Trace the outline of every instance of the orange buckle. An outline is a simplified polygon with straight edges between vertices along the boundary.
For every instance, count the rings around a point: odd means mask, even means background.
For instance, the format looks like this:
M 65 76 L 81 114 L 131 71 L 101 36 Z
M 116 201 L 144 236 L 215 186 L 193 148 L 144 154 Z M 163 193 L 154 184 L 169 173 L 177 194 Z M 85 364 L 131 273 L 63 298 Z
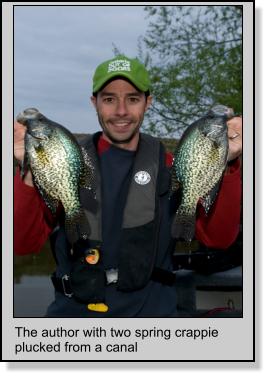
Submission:
M 92 264 L 97 264 L 97 262 L 98 262 L 100 258 L 100 254 L 98 249 L 90 249 L 86 252 L 85 257 L 85 259 L 87 263 Z

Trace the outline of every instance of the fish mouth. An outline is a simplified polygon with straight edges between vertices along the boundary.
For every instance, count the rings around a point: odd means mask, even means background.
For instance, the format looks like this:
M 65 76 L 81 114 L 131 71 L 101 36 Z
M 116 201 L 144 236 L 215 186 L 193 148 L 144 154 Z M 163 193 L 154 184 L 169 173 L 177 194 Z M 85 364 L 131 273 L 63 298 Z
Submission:
M 24 125 L 26 127 L 27 131 L 26 131 L 29 135 L 35 139 L 42 140 L 47 139 L 47 137 L 43 135 L 41 136 L 33 133 L 33 132 L 37 132 L 40 130 L 33 128 L 32 128 L 28 125 L 28 121 L 36 118 L 38 114 L 40 114 L 38 109 L 34 108 L 28 108 L 19 113 L 16 117 L 16 119 L 19 123 Z
M 223 105 L 215 105 L 210 109 L 209 113 L 211 113 L 211 115 L 216 116 L 225 117 L 226 119 L 230 119 L 234 117 L 234 112 L 233 108 Z
M 230 119 L 234 117 L 235 115 L 234 110 L 232 108 L 228 108 L 226 112 L 226 115 L 228 119 Z
M 35 108 L 29 108 L 22 111 L 17 115 L 16 119 L 19 123 L 24 124 L 25 124 L 28 119 L 31 119 L 36 118 L 37 114 L 39 114 L 39 110 Z

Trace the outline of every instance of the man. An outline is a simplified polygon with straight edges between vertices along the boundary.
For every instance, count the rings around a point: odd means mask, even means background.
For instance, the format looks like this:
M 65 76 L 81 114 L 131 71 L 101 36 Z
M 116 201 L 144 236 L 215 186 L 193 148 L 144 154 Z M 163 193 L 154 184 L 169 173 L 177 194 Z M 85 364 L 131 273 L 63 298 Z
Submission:
M 38 252 L 58 223 L 60 229 L 52 235 L 53 243 L 53 250 L 57 264 L 57 268 L 52 280 L 55 287 L 55 301 L 48 307 L 47 316 L 52 317 L 177 317 L 177 297 L 173 281 L 171 259 L 174 243 L 170 235 L 171 222 L 175 211 L 173 200 L 169 199 L 171 156 L 165 152 L 163 147 L 157 139 L 139 132 L 144 116 L 152 101 L 148 73 L 143 65 L 136 59 L 130 59 L 124 56 L 118 56 L 97 66 L 93 79 L 93 93 L 91 100 L 96 109 L 102 131 L 86 139 L 83 144 L 87 151 L 95 156 L 95 166 L 97 173 L 97 203 L 92 203 L 87 193 L 81 190 L 81 202 L 90 223 L 92 231 L 91 240 L 79 242 L 71 248 L 66 238 L 62 220 L 63 214 L 61 208 L 55 220 L 34 187 L 30 171 L 22 182 L 17 172 L 15 179 L 15 253 L 22 254 Z M 241 118 L 236 117 L 228 122 L 228 134 L 230 138 L 229 153 L 229 165 L 225 174 L 218 197 L 208 217 L 200 206 L 197 212 L 196 238 L 207 246 L 225 249 L 231 245 L 238 235 L 240 212 L 240 171 L 238 158 L 242 150 L 241 133 Z M 15 123 L 15 157 L 21 161 L 24 154 L 24 127 Z M 94 263 L 87 263 L 86 256 L 89 252 L 98 257 Z

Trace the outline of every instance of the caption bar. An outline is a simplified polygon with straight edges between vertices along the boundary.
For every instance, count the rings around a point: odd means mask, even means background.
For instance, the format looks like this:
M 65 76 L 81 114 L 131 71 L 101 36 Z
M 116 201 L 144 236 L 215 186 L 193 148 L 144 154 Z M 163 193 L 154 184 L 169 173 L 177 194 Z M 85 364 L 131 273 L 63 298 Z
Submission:
M 113 327 L 106 329 L 101 326 L 82 329 L 66 329 L 62 327 L 58 327 L 54 329 L 42 329 L 40 330 L 32 329 L 22 326 L 16 326 L 15 329 L 18 340 L 15 346 L 15 355 L 30 353 L 49 353 L 53 352 L 58 353 L 62 352 L 67 353 L 97 353 L 101 352 L 116 353 L 133 353 L 138 352 L 144 341 L 151 339 L 167 341 L 184 340 L 201 341 L 211 338 L 216 338 L 220 335 L 218 330 L 210 327 L 193 329 L 189 328 L 180 328 L 173 330 L 168 328 L 164 329 L 154 327 L 150 329 L 144 328 L 139 328 L 132 330 L 125 328 L 117 328 Z M 41 341 L 34 342 L 35 339 L 40 339 L 41 336 Z

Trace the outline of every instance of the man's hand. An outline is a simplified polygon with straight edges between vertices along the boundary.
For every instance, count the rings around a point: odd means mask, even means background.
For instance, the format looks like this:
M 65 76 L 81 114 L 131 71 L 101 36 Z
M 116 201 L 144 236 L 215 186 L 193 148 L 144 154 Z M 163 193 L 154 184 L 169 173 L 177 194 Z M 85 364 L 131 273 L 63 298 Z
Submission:
M 231 119 L 227 122 L 228 130 L 229 149 L 228 152 L 228 161 L 232 161 L 238 157 L 242 154 L 242 118 L 237 116 Z
M 15 121 L 14 126 L 14 156 L 20 163 L 23 161 L 25 152 L 24 139 L 24 138 L 26 131 L 26 127 L 19 123 Z
M 14 157 L 20 162 L 18 163 L 22 163 L 23 159 L 24 159 L 25 151 L 24 139 L 26 131 L 26 127 L 23 125 L 15 121 L 14 126 Z M 24 179 L 24 183 L 30 186 L 34 186 L 33 184 L 32 175 L 30 171 L 28 171 L 25 176 Z

